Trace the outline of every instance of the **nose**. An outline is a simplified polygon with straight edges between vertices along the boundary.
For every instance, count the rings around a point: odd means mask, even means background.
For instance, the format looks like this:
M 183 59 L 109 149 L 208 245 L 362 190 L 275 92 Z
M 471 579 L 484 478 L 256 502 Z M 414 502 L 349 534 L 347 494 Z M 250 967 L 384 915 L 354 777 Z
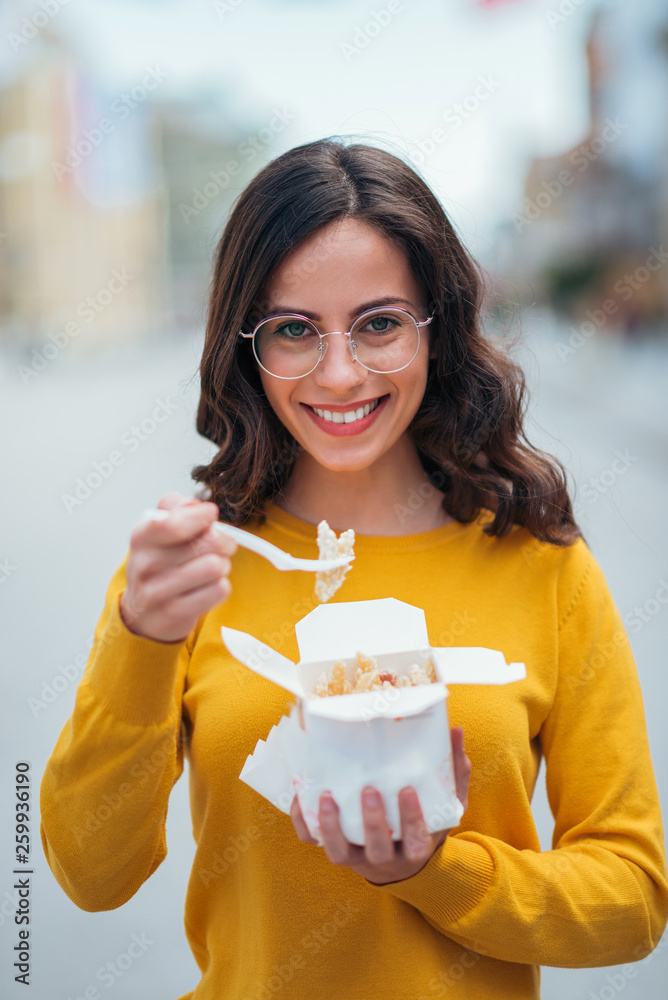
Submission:
M 354 360 L 349 346 L 350 338 L 342 334 L 332 334 L 325 337 L 322 342 L 324 355 L 312 374 L 317 385 L 324 388 L 329 388 L 340 393 L 344 393 L 366 381 L 369 371 L 358 362 Z

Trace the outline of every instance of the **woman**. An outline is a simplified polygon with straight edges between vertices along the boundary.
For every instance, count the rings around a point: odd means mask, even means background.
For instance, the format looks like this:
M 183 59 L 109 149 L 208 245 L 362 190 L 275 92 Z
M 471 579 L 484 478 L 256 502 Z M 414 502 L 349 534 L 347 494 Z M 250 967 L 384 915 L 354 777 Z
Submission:
M 197 430 L 219 447 L 213 462 L 192 471 L 212 501 L 190 504 L 173 493 L 160 500 L 169 517 L 138 524 L 110 587 L 75 706 L 48 763 L 42 783 L 42 841 L 49 864 L 64 890 L 84 910 L 114 909 L 131 897 L 165 857 L 165 819 L 170 790 L 189 759 L 196 855 L 186 900 L 185 929 L 203 978 L 187 998 L 290 998 L 538 997 L 540 965 L 593 966 L 635 961 L 656 947 L 667 920 L 668 892 L 660 813 L 633 654 L 605 579 L 574 522 L 562 467 L 523 439 L 524 376 L 480 331 L 481 284 L 476 269 L 432 193 L 408 166 L 382 150 L 325 140 L 287 152 L 267 166 L 241 195 L 219 244 L 203 359 Z M 278 572 L 210 527 L 217 517 L 236 522 L 298 556 L 314 557 L 317 522 L 357 532 L 356 560 L 334 600 L 359 601 L 392 596 L 424 609 L 432 645 L 486 645 L 527 666 L 526 680 L 499 687 L 456 685 L 449 699 L 460 798 L 469 804 L 459 828 L 429 835 L 414 790 L 401 791 L 402 841 L 392 842 L 382 801 L 371 787 L 363 791 L 365 847 L 346 842 L 332 796 L 320 797 L 321 847 L 310 838 L 296 801 L 287 818 L 237 778 L 248 754 L 290 708 L 290 694 L 236 662 L 220 642 L 221 624 L 249 632 L 296 661 L 295 623 L 316 606 L 311 574 Z M 543 755 L 555 825 L 553 851 L 541 852 L 529 805 Z

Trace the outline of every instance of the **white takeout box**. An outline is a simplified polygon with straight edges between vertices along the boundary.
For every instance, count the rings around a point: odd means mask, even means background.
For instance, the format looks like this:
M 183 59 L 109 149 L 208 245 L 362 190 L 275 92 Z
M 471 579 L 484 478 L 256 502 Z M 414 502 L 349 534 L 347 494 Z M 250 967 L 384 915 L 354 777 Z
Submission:
M 296 792 L 310 833 L 320 843 L 318 808 L 320 792 L 329 789 L 339 808 L 342 831 L 351 843 L 364 844 L 360 792 L 367 783 L 381 791 L 393 839 L 401 839 L 397 794 L 408 783 L 416 789 L 428 829 L 433 832 L 457 826 L 464 810 L 456 795 L 446 700 L 448 683 L 505 684 L 527 676 L 524 663 L 507 663 L 501 652 L 483 647 L 430 647 L 424 610 L 392 598 L 376 600 L 320 605 L 295 625 L 300 658 L 297 664 L 247 633 L 222 626 L 222 639 L 232 655 L 252 670 L 295 694 L 298 700 L 289 716 L 284 716 L 247 759 L 240 778 L 287 814 Z M 379 668 L 405 674 L 412 663 L 424 664 L 431 656 L 438 679 L 438 683 L 327 697 L 308 697 L 323 669 L 329 675 L 334 662 L 342 660 L 350 669 L 347 674 L 353 682 L 358 650 L 377 659 Z

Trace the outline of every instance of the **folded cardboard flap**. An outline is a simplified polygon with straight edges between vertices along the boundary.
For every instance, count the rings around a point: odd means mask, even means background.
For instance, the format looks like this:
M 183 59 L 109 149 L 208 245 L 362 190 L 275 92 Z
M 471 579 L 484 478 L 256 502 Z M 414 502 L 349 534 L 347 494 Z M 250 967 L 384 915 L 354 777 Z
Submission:
M 424 610 L 393 598 L 353 602 L 340 602 L 322 605 L 316 608 L 297 623 L 295 627 L 301 662 L 308 662 L 324 660 L 344 660 L 355 656 L 358 650 L 374 656 L 399 650 L 417 650 L 430 646 Z
M 505 684 L 526 678 L 526 668 L 523 662 L 507 663 L 502 652 L 484 647 L 436 647 L 432 649 L 436 667 L 441 678 L 447 685 L 472 683 L 481 684 Z
M 258 674 L 299 696 L 304 696 L 303 686 L 298 675 L 296 665 L 289 659 L 249 634 L 223 626 L 221 630 L 222 639 L 230 652 L 238 660 Z

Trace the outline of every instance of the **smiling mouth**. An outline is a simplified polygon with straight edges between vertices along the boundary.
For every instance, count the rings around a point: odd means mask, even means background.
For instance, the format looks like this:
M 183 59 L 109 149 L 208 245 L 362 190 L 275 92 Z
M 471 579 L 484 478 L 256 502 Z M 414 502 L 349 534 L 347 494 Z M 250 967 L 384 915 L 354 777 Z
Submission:
M 346 423 L 353 423 L 362 419 L 367 416 L 376 409 L 384 397 L 380 397 L 369 403 L 356 409 L 352 409 L 347 411 L 340 411 L 323 409 L 313 406 L 308 407 L 319 416 L 326 421 L 339 424 Z

